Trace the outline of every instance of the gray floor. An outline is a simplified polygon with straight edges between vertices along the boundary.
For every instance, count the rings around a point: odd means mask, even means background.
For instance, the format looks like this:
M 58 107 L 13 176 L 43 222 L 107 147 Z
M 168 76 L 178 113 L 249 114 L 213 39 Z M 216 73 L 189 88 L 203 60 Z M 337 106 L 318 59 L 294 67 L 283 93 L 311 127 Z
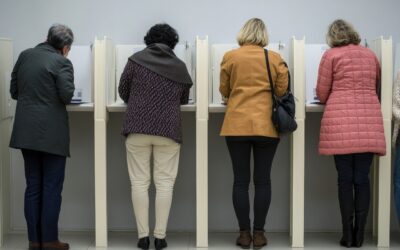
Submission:
M 94 245 L 94 233 L 64 233 L 60 236 L 63 241 L 69 242 L 72 250 L 98 250 L 102 249 L 119 250 L 137 249 L 136 244 L 137 238 L 135 233 L 121 232 L 111 232 L 109 235 L 109 248 L 96 248 Z M 326 249 L 346 249 L 338 246 L 338 241 L 341 234 L 333 233 L 307 233 L 305 237 L 305 249 L 311 249 L 315 250 Z M 209 238 L 209 248 L 198 248 L 201 249 L 229 250 L 236 249 L 240 249 L 233 244 L 237 235 L 233 233 L 210 233 Z M 169 233 L 168 238 L 169 250 L 179 250 L 184 249 L 188 250 L 197 249 L 195 246 L 195 234 L 189 233 Z M 287 249 L 291 249 L 289 235 L 284 233 L 268 233 L 267 236 L 269 241 L 269 245 L 263 249 L 277 249 L 282 250 Z M 26 233 L 14 233 L 6 236 L 4 246 L 0 248 L 2 250 L 17 250 L 26 249 Z M 390 248 L 377 248 L 375 244 L 371 238 L 367 238 L 362 250 L 382 249 L 389 250 L 400 249 L 400 234 L 397 233 L 392 235 L 392 242 Z

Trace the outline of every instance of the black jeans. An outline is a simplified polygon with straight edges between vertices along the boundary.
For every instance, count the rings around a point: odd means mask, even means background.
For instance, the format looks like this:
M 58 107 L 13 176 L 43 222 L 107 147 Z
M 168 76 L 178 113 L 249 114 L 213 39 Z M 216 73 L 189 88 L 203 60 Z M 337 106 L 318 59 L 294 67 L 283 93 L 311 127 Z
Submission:
M 50 242 L 58 240 L 58 222 L 61 205 L 61 194 L 63 187 L 64 177 L 65 173 L 66 157 L 37 151 L 22 149 L 25 165 L 26 186 L 25 197 L 25 216 L 27 223 L 29 241 L 36 242 Z
M 335 164 L 338 172 L 338 189 L 340 208 L 342 217 L 343 231 L 348 231 L 353 229 L 353 219 L 355 213 L 355 229 L 363 230 L 365 226 L 369 209 L 370 201 L 370 182 L 369 177 L 370 169 L 374 154 L 372 153 L 354 153 L 356 154 L 334 155 Z
M 269 208 L 271 200 L 271 181 L 270 177 L 272 162 L 279 142 L 279 138 L 273 138 L 258 136 L 228 136 L 226 141 L 232 162 L 234 174 L 233 195 L 232 194 L 234 208 L 239 224 L 240 230 L 251 230 L 251 225 L 249 216 L 250 210 L 249 194 L 248 192 L 251 172 L 250 167 L 250 162 L 251 150 L 253 150 L 254 164 L 254 168 L 253 179 L 255 188 L 254 207 L 254 221 L 253 228 L 256 230 L 264 230 L 265 221 Z

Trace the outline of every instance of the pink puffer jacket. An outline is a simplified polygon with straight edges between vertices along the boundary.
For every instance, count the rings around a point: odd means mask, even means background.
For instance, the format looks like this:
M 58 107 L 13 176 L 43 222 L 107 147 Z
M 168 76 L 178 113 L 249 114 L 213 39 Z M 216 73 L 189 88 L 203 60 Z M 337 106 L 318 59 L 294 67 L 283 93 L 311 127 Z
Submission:
M 380 85 L 380 65 L 374 53 L 369 49 L 356 45 L 345 46 L 333 48 L 325 52 L 320 63 L 318 80 L 317 85 L 317 94 L 320 101 L 326 105 L 321 124 L 319 148 L 319 153 L 324 155 L 345 154 L 369 152 L 384 156 L 386 153 L 386 148 L 381 108 L 377 93 Z

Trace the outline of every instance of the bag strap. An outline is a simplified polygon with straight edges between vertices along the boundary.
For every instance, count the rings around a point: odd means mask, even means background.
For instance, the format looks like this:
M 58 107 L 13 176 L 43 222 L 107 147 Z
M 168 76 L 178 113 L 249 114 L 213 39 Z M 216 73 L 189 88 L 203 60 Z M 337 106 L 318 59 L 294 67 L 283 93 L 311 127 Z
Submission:
M 270 85 L 271 89 L 271 94 L 273 102 L 274 104 L 276 101 L 275 97 L 274 84 L 272 78 L 270 66 L 269 62 L 268 51 L 267 49 L 264 49 L 265 56 L 267 69 L 269 80 Z
M 267 68 L 269 80 L 271 87 L 271 91 L 273 96 L 273 100 L 275 101 L 275 97 L 274 84 L 272 78 L 270 66 L 269 62 L 268 51 L 269 50 L 265 49 L 264 50 L 266 61 Z M 290 92 L 291 92 L 291 77 L 289 69 L 288 72 L 288 86 L 287 91 Z M 286 62 L 284 62 L 285 67 L 288 68 L 288 66 Z

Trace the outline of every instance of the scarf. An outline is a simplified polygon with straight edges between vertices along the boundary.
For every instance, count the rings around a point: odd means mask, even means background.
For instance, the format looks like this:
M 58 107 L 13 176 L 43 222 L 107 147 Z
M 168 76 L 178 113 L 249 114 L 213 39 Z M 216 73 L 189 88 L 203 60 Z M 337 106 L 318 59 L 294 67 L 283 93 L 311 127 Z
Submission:
M 192 85 L 193 83 L 186 66 L 185 63 L 178 58 L 170 47 L 161 43 L 149 44 L 145 49 L 132 55 L 129 59 L 138 64 L 168 79 L 179 83 L 184 84 Z

